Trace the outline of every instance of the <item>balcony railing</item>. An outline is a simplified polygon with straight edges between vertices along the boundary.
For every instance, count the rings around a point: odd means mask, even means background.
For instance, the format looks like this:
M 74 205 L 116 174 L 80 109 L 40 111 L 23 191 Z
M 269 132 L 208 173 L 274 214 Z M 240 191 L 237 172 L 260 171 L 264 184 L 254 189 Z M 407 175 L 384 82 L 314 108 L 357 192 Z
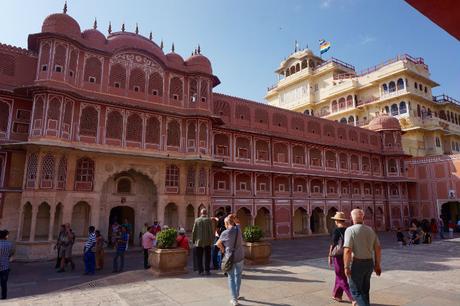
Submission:
M 358 97 L 358 101 L 356 103 L 356 107 L 371 103 L 376 101 L 379 100 L 379 97 L 377 97 L 371 96 L 373 97 L 368 97 L 364 99 L 359 99 Z
M 362 76 L 376 71 L 380 69 L 385 66 L 389 65 L 402 60 L 406 60 L 411 62 L 415 64 L 421 64 L 427 70 L 428 70 L 428 66 L 424 63 L 424 59 L 420 57 L 416 58 L 413 57 L 407 54 L 403 54 L 397 56 L 382 63 L 366 69 L 361 71 L 358 75 L 358 76 Z
M 453 103 L 459 105 L 460 105 L 460 101 L 457 100 L 447 95 L 443 94 L 442 95 L 434 96 L 433 97 L 433 101 L 437 103 L 444 103 L 448 102 Z

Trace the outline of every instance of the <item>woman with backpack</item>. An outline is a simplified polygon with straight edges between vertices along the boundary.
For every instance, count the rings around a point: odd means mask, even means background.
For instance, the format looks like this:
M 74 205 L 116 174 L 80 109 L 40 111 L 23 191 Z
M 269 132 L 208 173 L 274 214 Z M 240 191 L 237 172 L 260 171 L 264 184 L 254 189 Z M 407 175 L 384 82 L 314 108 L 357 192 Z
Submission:
M 337 212 L 331 219 L 335 221 L 336 228 L 334 230 L 332 234 L 332 239 L 331 244 L 329 250 L 329 257 L 328 255 L 329 266 L 334 265 L 335 275 L 336 273 L 335 285 L 332 294 L 332 299 L 339 302 L 342 302 L 342 296 L 344 292 L 352 303 L 354 306 L 355 303 L 351 294 L 347 278 L 345 274 L 343 255 L 343 248 L 344 238 L 346 227 L 345 220 L 346 222 L 345 214 L 342 212 Z

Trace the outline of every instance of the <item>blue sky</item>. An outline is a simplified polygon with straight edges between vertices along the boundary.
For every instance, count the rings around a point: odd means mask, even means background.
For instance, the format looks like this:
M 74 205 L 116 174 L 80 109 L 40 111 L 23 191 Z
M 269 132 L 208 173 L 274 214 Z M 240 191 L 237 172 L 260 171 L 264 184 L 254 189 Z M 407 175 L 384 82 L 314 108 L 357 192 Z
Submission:
M 404 53 L 417 57 L 423 57 L 430 68 L 432 78 L 442 85 L 433 90 L 434 94 L 446 93 L 460 100 L 460 42 L 451 36 L 402 0 L 311 0 L 307 1 L 297 0 L 189 0 L 185 1 L 173 0 L 132 0 L 128 1 L 68 0 L 68 13 L 78 21 L 82 29 L 91 28 L 95 17 L 97 17 L 99 28 L 104 34 L 111 20 L 114 31 L 119 29 L 124 21 L 128 31 L 133 31 L 138 21 L 141 34 L 147 36 L 151 30 L 158 45 L 162 38 L 168 51 L 175 42 L 176 52 L 187 58 L 199 42 L 203 53 L 212 61 L 214 72 L 222 81 L 215 91 L 255 100 L 262 101 L 267 87 L 276 81 L 274 71 L 282 60 L 294 50 L 294 41 L 298 40 L 301 47 L 308 46 L 318 54 L 318 40 L 323 38 L 331 42 L 332 47 L 323 57 L 335 57 L 354 65 L 359 71 Z M 51 0 L 29 1 L 3 1 L 0 22 L 0 42 L 27 48 L 27 34 L 40 32 L 43 19 L 49 14 L 62 11 L 64 1 Z

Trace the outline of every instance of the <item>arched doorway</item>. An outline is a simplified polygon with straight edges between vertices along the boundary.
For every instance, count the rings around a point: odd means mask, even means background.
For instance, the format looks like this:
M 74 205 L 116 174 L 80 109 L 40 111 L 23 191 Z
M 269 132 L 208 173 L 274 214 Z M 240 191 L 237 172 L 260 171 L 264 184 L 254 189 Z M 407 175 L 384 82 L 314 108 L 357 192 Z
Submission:
M 441 207 L 441 215 L 446 226 L 449 222 L 450 221 L 454 222 L 456 224 L 460 217 L 460 203 L 458 202 L 446 202 L 448 203 L 444 203 Z
M 310 218 L 310 227 L 311 231 L 313 234 L 324 233 L 324 213 L 322 209 L 318 207 L 316 207 L 312 212 L 312 214 Z
M 300 207 L 295 210 L 294 214 L 293 225 L 294 234 L 299 235 L 307 235 L 309 232 L 308 224 L 309 222 L 308 214 L 307 210 L 301 207 Z
M 165 207 L 164 216 L 164 225 L 166 225 L 171 228 L 177 228 L 178 226 L 178 209 L 176 204 L 174 203 L 170 203 Z
M 365 212 L 364 219 L 364 224 L 368 225 L 369 226 L 373 227 L 374 223 L 373 218 L 374 220 L 373 211 L 371 207 L 367 207 Z
M 264 206 L 257 211 L 257 214 L 255 220 L 255 225 L 261 228 L 264 234 L 264 237 L 271 237 L 270 215 L 270 212 Z
M 185 229 L 187 232 L 191 232 L 193 228 L 195 218 L 194 207 L 190 204 L 189 204 L 186 209 L 186 222 Z
M 128 206 L 116 206 L 110 210 L 109 221 L 110 219 L 108 233 L 109 241 L 111 241 L 112 232 L 110 226 L 116 222 L 120 225 L 127 224 L 128 228 L 129 240 L 130 244 L 132 244 L 134 240 L 135 233 L 134 228 L 135 230 L 135 213 L 133 208 Z
M 50 215 L 50 207 L 48 203 L 44 202 L 42 203 L 41 203 L 38 209 L 37 214 L 35 228 L 35 235 L 34 240 L 37 241 L 47 241 L 49 237 Z
M 333 233 L 332 232 L 335 228 L 335 221 L 331 219 L 335 214 L 338 210 L 334 207 L 331 207 L 328 211 L 327 217 L 326 218 L 326 222 L 327 228 L 329 233 Z
M 248 208 L 242 207 L 237 212 L 237 217 L 240 223 L 240 226 L 243 231 L 244 231 L 245 227 L 249 225 L 251 225 L 251 221 L 252 217 L 251 218 L 251 213 Z

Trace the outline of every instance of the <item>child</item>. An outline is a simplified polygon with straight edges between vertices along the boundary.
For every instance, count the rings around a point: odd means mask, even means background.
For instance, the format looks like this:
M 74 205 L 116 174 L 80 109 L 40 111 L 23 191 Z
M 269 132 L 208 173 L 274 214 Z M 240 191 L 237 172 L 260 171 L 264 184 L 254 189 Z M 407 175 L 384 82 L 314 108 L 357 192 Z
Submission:
M 176 240 L 179 247 L 180 247 L 186 250 L 188 255 L 190 250 L 189 239 L 186 237 L 184 228 L 180 228 L 179 230 L 179 234 Z

